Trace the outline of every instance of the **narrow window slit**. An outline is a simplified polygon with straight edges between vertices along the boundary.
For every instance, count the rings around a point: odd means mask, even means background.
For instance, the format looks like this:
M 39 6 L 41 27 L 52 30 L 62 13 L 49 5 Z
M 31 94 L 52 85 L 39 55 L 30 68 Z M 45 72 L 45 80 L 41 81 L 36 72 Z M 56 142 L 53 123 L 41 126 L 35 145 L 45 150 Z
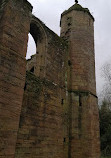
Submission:
M 61 102 L 62 106 L 64 103 L 64 99 L 62 99 Z
M 66 138 L 64 138 L 64 144 L 66 142 Z
M 34 73 L 34 65 L 30 70 L 30 72 Z
M 25 82 L 24 91 L 25 91 L 27 87 L 27 84 Z
M 79 105 L 81 108 L 82 104 L 82 97 L 83 96 L 79 95 Z
M 68 65 L 71 66 L 71 62 L 72 61 L 68 60 Z

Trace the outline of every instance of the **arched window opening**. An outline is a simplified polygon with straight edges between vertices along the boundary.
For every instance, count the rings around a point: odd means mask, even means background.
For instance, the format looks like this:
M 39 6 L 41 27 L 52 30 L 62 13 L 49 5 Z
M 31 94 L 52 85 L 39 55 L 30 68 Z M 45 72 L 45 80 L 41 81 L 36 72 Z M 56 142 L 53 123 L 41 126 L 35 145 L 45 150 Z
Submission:
M 46 73 L 45 72 L 45 68 L 46 64 L 45 62 L 46 46 L 46 35 L 43 25 L 40 20 L 34 18 L 31 22 L 30 25 L 30 29 L 28 45 L 27 55 L 26 58 L 27 62 L 26 69 L 27 71 L 31 71 L 35 75 L 40 77 L 44 77 Z
M 28 37 L 29 35 L 28 45 L 27 49 L 26 60 L 30 59 L 32 55 L 35 55 L 37 51 L 36 44 L 34 40 L 34 39 L 30 33 L 29 33 Z

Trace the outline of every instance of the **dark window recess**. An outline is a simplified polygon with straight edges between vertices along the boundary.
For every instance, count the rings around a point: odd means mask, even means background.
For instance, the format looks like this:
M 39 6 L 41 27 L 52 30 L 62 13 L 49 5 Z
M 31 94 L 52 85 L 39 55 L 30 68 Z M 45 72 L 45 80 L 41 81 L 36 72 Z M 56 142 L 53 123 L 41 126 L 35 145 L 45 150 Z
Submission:
M 68 17 L 67 20 L 67 25 L 70 26 L 71 26 L 72 22 L 72 18 L 70 17 Z
M 69 36 L 70 31 L 70 27 L 65 33 L 65 35 Z
M 71 26 L 71 23 L 68 23 L 68 26 Z
M 64 99 L 62 99 L 61 102 L 61 104 L 64 104 Z
M 82 106 L 82 97 L 83 96 L 79 95 L 79 106 Z
M 30 70 L 30 72 L 34 73 L 34 65 Z
M 25 91 L 27 87 L 27 84 L 25 82 L 24 91 Z
M 66 142 L 66 138 L 64 138 L 63 142 L 64 140 L 64 144 Z
M 68 60 L 68 65 L 71 66 L 71 62 L 72 61 Z

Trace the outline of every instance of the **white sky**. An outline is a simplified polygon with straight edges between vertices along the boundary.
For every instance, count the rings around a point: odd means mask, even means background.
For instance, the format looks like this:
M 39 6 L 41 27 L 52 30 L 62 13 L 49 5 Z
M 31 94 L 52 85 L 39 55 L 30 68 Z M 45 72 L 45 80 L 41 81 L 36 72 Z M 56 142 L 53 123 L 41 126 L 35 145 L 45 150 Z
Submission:
M 101 77 L 101 67 L 104 63 L 108 61 L 108 62 L 111 61 L 111 0 L 79 0 L 79 4 L 86 8 L 88 8 L 94 17 L 95 19 L 95 50 L 96 64 L 96 68 L 97 88 L 97 92 L 101 91 L 104 82 L 102 78 Z M 60 33 L 60 28 L 59 26 L 61 13 L 65 10 L 66 10 L 74 4 L 74 0 L 27 0 L 32 4 L 33 8 L 33 14 L 41 20 L 52 30 L 59 35 Z M 34 47 L 35 47 L 32 41 L 33 41 L 30 36 L 30 38 L 28 52 L 31 52 L 33 55 Z

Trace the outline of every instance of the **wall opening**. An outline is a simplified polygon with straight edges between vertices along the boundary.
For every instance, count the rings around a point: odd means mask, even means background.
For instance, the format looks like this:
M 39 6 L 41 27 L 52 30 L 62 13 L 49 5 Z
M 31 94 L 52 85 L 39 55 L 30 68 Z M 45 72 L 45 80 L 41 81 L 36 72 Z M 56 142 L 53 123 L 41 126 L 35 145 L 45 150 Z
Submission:
M 30 72 L 34 73 L 34 65 L 30 70 Z
M 64 144 L 66 142 L 66 138 L 64 138 L 63 140 Z
M 82 104 L 82 97 L 80 93 L 79 98 L 79 105 L 81 108 Z
M 61 99 L 61 103 L 63 106 L 64 102 L 64 99 Z
M 24 92 L 26 90 L 27 84 L 26 82 L 24 86 Z
M 45 63 L 46 65 L 45 61 L 46 55 L 45 57 L 46 51 L 46 34 L 44 29 L 42 25 L 44 25 L 37 19 L 33 19 L 30 24 L 30 29 L 29 38 L 27 54 L 26 58 L 27 62 L 26 69 L 27 71 L 31 71 L 35 75 L 39 77 L 45 77 Z
M 68 60 L 68 65 L 71 66 L 71 62 L 72 61 Z
M 26 60 L 30 59 L 32 55 L 36 54 L 37 50 L 35 41 L 31 34 L 29 33 L 28 37 L 29 35 L 29 37 L 27 50 L 26 59 Z

